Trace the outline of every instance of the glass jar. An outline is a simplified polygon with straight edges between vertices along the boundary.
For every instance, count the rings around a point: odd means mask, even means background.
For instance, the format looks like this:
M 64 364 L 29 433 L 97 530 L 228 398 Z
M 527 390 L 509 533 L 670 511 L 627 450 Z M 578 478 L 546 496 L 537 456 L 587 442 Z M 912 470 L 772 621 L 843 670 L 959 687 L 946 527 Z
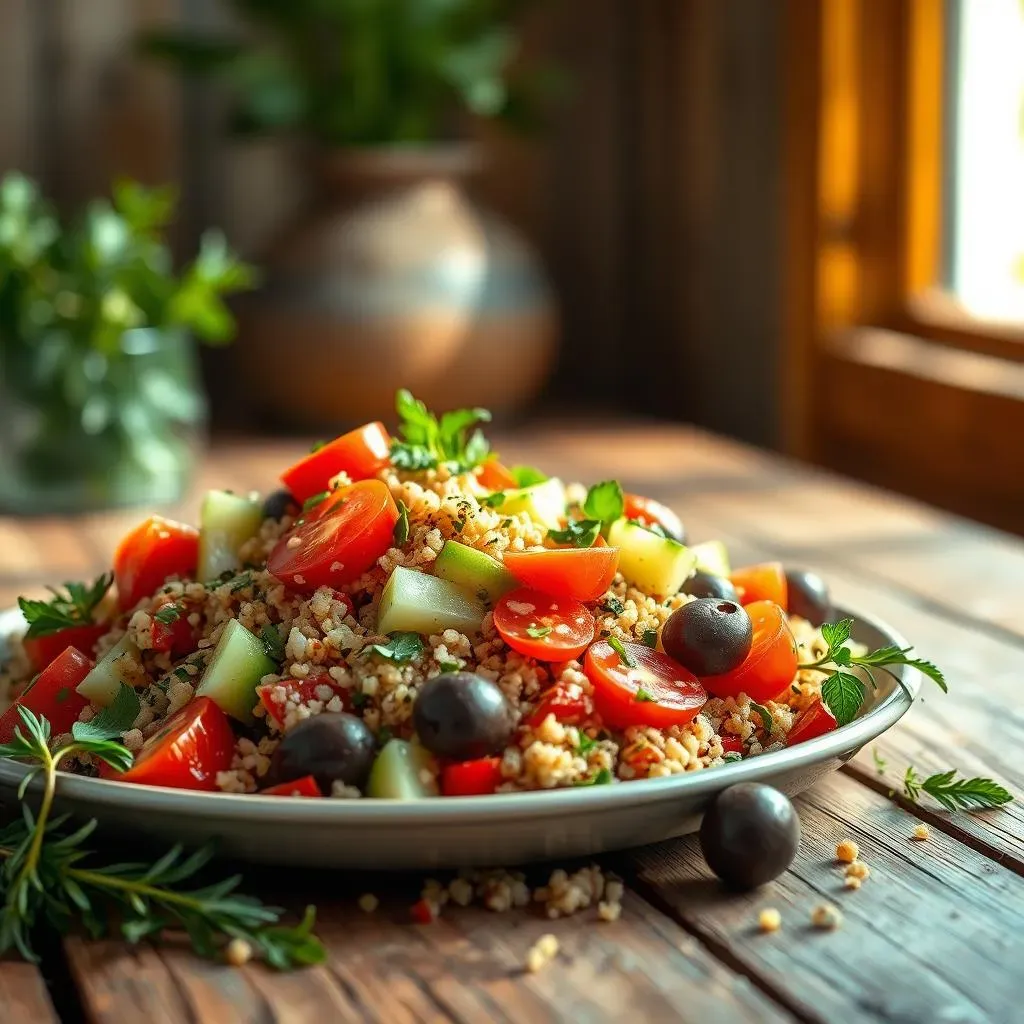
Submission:
M 141 328 L 124 331 L 114 351 L 84 350 L 57 332 L 29 346 L 0 344 L 0 511 L 18 514 L 65 514 L 132 505 L 168 504 L 177 501 L 188 487 L 206 422 L 206 401 L 200 386 L 192 340 L 181 331 Z

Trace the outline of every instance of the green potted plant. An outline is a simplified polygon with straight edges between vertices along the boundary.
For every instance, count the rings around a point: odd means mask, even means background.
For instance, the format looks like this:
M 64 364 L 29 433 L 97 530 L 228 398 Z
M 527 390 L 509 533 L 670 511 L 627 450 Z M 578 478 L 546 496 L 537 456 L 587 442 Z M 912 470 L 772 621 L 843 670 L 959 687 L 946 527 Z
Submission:
M 265 255 L 265 285 L 238 306 L 245 356 L 239 369 L 255 398 L 308 427 L 379 416 L 400 384 L 440 406 L 485 404 L 500 413 L 522 405 L 543 385 L 553 354 L 557 318 L 545 279 L 528 245 L 511 227 L 478 206 L 468 195 L 469 182 L 481 167 L 482 150 L 466 140 L 473 117 L 525 124 L 535 122 L 536 99 L 551 77 L 522 69 L 517 20 L 527 4 L 518 0 L 231 0 L 230 5 L 249 30 L 244 38 L 174 33 L 147 37 L 146 50 L 176 63 L 187 73 L 216 76 L 230 91 L 230 126 L 241 134 L 288 132 L 305 140 L 306 170 L 319 184 L 317 204 L 301 222 L 288 227 Z
M 194 445 L 204 422 L 205 401 L 197 382 L 191 338 L 222 344 L 232 337 L 235 322 L 220 296 L 252 285 L 253 270 L 233 257 L 219 233 L 205 234 L 195 261 L 176 275 L 162 235 L 175 207 L 174 192 L 123 181 L 114 185 L 112 200 L 93 200 L 76 223 L 64 227 L 31 180 L 12 172 L 0 182 L 0 510 L 22 513 L 59 513 L 138 503 L 168 503 L 179 498 L 188 480 Z

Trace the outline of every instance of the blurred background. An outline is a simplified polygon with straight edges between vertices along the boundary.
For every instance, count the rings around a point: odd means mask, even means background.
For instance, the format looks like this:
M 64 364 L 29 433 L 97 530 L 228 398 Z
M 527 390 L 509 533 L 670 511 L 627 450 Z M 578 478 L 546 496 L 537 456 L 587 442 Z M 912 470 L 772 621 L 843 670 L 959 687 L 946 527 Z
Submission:
M 533 415 L 682 420 L 839 471 L 1024 534 L 1024 47 L 1024 4 L 1015 0 L 53 0 L 0 0 L 0 175 L 10 172 L 0 193 L 0 506 L 24 513 L 174 499 L 210 416 L 214 432 L 335 432 L 371 417 L 390 420 L 393 390 L 403 384 L 438 408 L 484 404 L 511 428 Z M 194 371 L 193 340 L 213 342 Z

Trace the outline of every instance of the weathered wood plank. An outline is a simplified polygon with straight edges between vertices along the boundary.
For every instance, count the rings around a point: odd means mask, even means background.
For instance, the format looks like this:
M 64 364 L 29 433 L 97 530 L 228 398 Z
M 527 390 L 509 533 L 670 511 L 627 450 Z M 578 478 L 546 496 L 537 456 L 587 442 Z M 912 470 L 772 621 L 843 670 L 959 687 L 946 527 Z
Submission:
M 802 850 L 792 869 L 763 890 L 751 894 L 727 895 L 709 876 L 694 838 L 639 851 L 633 857 L 642 884 L 714 950 L 733 955 L 746 970 L 778 987 L 806 1020 L 908 1021 L 931 1020 L 989 1021 L 1007 1019 L 1024 1000 L 1024 977 L 1014 967 L 1014 945 L 1024 924 L 1024 880 L 946 835 L 936 832 L 927 843 L 915 843 L 908 837 L 917 819 L 841 773 L 824 781 L 798 801 L 803 828 Z M 858 891 L 846 890 L 834 853 L 838 840 L 854 838 L 873 873 Z M 823 901 L 838 906 L 846 919 L 841 929 L 831 933 L 817 932 L 810 927 L 810 910 Z M 781 910 L 783 930 L 770 936 L 756 929 L 757 911 L 771 905 Z
M 58 1024 L 58 1018 L 48 994 L 44 980 L 38 968 L 32 965 L 11 960 L 0 961 L 0 1016 L 6 1024 Z

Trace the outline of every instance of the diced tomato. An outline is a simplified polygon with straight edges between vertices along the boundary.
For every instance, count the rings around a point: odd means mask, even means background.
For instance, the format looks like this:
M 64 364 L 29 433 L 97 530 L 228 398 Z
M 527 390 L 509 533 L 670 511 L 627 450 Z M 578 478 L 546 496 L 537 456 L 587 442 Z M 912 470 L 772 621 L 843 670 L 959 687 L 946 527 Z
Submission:
M 174 659 L 192 651 L 196 645 L 197 637 L 185 614 L 181 614 L 173 622 L 165 623 L 154 617 L 150 632 L 152 649 L 161 652 L 169 652 Z
M 748 605 L 757 601 L 772 601 L 784 610 L 788 609 L 788 587 L 783 565 L 779 562 L 769 562 L 737 569 L 730 575 L 730 579 L 735 587 L 741 604 Z
M 725 734 L 720 737 L 723 750 L 724 753 L 733 752 L 742 753 L 744 747 L 743 742 L 738 736 L 730 734 Z
M 394 529 L 399 517 L 398 509 L 386 484 L 379 480 L 365 480 L 337 490 L 322 503 L 327 507 L 315 519 L 304 522 L 281 538 L 268 559 L 268 570 L 287 587 L 300 593 L 312 593 L 321 586 L 332 586 L 350 582 L 363 574 L 392 545 Z
M 502 778 L 501 771 L 501 760 L 498 756 L 449 764 L 443 767 L 441 774 L 441 791 L 444 796 L 461 796 L 484 795 L 494 793 Z
M 261 791 L 261 795 L 270 796 L 320 798 L 323 794 L 314 776 L 310 775 L 293 781 L 280 784 Z
M 507 468 L 495 459 L 488 459 L 477 469 L 477 477 L 481 485 L 492 491 L 499 491 L 518 488 L 518 481 Z
M 436 907 L 425 899 L 420 898 L 410 909 L 410 913 L 414 921 L 420 924 L 431 924 L 436 920 L 438 915 Z
M 319 686 L 328 686 L 340 699 L 345 711 L 352 711 L 352 690 L 342 686 L 325 674 L 316 677 L 301 680 L 293 679 L 284 679 L 277 682 L 258 686 L 256 691 L 268 715 L 280 726 L 284 724 L 286 708 L 289 703 L 303 705 L 318 699 L 317 690 Z M 277 702 L 273 695 L 277 686 L 285 690 L 285 702 Z
M 812 739 L 825 734 L 838 728 L 838 723 L 832 712 L 821 700 L 817 699 L 802 712 L 787 737 L 786 744 L 789 746 Z
M 564 548 L 534 551 L 507 551 L 504 556 L 504 565 L 525 586 L 559 597 L 565 596 L 580 601 L 595 601 L 607 591 L 615 575 L 619 559 L 619 548 L 605 546 L 588 548 Z
M 505 643 L 521 654 L 548 662 L 568 661 L 577 658 L 593 640 L 596 632 L 596 623 L 592 614 L 581 602 L 568 598 L 559 598 L 528 588 L 519 588 L 502 597 L 494 608 L 494 624 Z
M 622 760 L 631 767 L 639 777 L 646 777 L 649 768 L 664 759 L 653 746 L 644 745 L 634 748 L 629 748 L 622 755 Z
M 185 706 L 148 739 L 136 755 L 133 767 L 121 774 L 106 766 L 101 767 L 101 776 L 127 783 L 143 784 L 166 788 L 212 791 L 216 789 L 217 773 L 230 769 L 235 747 L 235 738 L 227 715 L 209 697 L 198 697 Z
M 383 423 L 372 422 L 339 437 L 306 456 L 283 473 L 281 478 L 299 504 L 328 489 L 331 480 L 341 472 L 346 472 L 353 482 L 373 477 L 389 462 L 391 439 Z
M 76 688 L 93 667 L 94 662 L 74 647 L 66 647 L 39 675 L 8 709 L 0 717 L 0 743 L 8 743 L 13 739 L 16 727 L 22 726 L 23 736 L 25 731 L 18 708 L 25 707 L 39 717 L 45 718 L 50 722 L 52 736 L 68 733 L 89 701 L 76 692 Z
M 354 614 L 354 605 L 350 596 L 340 591 L 334 590 L 333 593 L 333 599 L 346 606 L 347 609 L 345 613 L 346 616 Z
M 660 526 L 668 536 L 682 543 L 685 539 L 685 530 L 681 521 L 674 511 L 653 499 L 626 493 L 624 497 L 624 516 L 648 526 Z
M 25 651 L 35 671 L 40 672 L 68 647 L 72 647 L 91 658 L 96 643 L 110 628 L 109 624 L 95 624 L 92 625 L 73 626 L 40 636 L 25 638 L 22 643 Z
M 135 606 L 141 598 L 152 595 L 171 576 L 191 577 L 195 574 L 198 557 L 199 532 L 194 527 L 157 516 L 152 516 L 126 535 L 117 549 L 114 560 L 114 573 L 121 608 L 126 610 Z
M 581 693 L 577 695 L 570 694 L 560 685 L 549 690 L 544 696 L 535 710 L 525 721 L 530 727 L 537 727 L 552 713 L 556 720 L 565 725 L 579 725 L 591 714 L 588 697 Z
M 591 646 L 586 655 L 584 670 L 594 688 L 593 699 L 595 709 L 607 726 L 622 730 L 631 726 L 650 726 L 661 728 L 688 724 L 707 702 L 707 694 L 700 682 L 694 675 L 666 655 L 640 644 L 627 643 L 623 646 L 634 666 L 629 667 L 607 641 L 599 641 Z
M 789 686 L 796 674 L 798 662 L 797 648 L 784 611 L 778 604 L 768 601 L 757 601 L 745 607 L 753 625 L 753 642 L 747 658 L 733 671 L 720 675 L 702 677 L 702 681 L 709 692 L 719 698 L 738 697 L 741 692 L 760 703 L 773 699 Z

